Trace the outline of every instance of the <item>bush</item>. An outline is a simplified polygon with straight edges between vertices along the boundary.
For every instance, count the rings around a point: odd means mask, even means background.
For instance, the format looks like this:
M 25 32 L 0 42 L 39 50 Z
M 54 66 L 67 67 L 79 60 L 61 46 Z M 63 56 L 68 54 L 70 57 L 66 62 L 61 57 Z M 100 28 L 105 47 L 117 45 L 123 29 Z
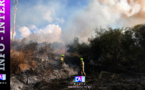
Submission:
M 72 54 L 70 55 L 77 54 L 82 57 L 83 57 L 86 64 L 87 68 L 91 68 L 89 69 L 92 70 L 91 67 L 92 67 L 96 68 L 96 72 L 99 68 L 100 69 L 99 71 L 103 70 L 111 72 L 120 73 L 127 73 L 145 72 L 144 66 L 145 62 L 145 54 L 144 56 L 145 50 L 145 29 L 145 25 L 138 25 L 131 28 L 113 29 L 111 28 L 107 29 L 102 32 L 96 32 L 96 36 L 94 38 L 90 38 L 89 40 L 89 44 L 83 43 L 79 43 L 79 39 L 77 38 L 75 38 L 73 43 L 68 45 L 68 53 Z M 93 62 L 92 65 L 88 63 Z

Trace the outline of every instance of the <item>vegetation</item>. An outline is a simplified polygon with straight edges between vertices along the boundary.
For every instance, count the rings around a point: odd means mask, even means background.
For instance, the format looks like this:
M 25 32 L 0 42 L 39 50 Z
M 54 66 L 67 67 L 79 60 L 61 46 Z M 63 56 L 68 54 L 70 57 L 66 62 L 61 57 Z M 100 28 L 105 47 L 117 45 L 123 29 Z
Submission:
M 84 58 L 85 63 L 87 63 L 86 66 L 86 71 L 89 72 L 93 70 L 92 68 L 95 68 L 95 72 L 96 71 L 103 71 L 103 70 L 116 73 L 136 73 L 136 72 L 140 73 L 144 73 L 145 71 L 145 54 L 144 56 L 145 50 L 145 25 L 138 25 L 131 28 L 114 29 L 110 28 L 106 29 L 102 29 L 100 30 L 101 32 L 96 31 L 96 36 L 93 38 L 89 38 L 89 44 L 82 42 L 84 43 L 79 43 L 79 39 L 77 38 L 76 37 L 73 43 L 68 45 L 68 52 L 72 55 L 76 55 Z M 91 62 L 93 62 L 93 64 L 88 64 Z
M 35 73 L 41 73 L 43 74 L 53 68 L 54 67 L 48 68 L 49 67 L 48 65 L 50 60 L 54 59 L 54 56 L 53 49 L 50 44 L 45 44 L 47 43 L 40 45 L 38 43 L 32 42 L 28 43 L 28 44 L 16 42 L 17 41 L 13 42 L 12 41 L 11 48 L 11 54 L 10 58 L 11 62 L 10 63 L 11 74 L 18 74 L 23 71 L 20 70 L 20 68 L 24 68 L 28 66 L 30 66 L 30 69 L 35 70 Z

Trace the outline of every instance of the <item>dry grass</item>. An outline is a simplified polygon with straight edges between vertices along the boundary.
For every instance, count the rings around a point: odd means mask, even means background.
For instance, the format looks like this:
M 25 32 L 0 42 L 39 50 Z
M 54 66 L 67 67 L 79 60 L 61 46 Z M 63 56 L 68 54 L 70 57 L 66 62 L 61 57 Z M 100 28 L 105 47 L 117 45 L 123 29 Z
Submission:
M 15 50 L 11 50 L 10 54 L 11 52 L 10 58 L 11 62 L 10 63 L 10 73 L 13 74 L 17 74 L 25 70 L 29 70 L 31 67 L 31 66 L 35 68 L 37 67 L 37 63 L 35 61 L 31 61 L 33 56 L 32 53 L 33 52 L 29 52 L 25 53 L 24 51 L 19 52 Z
M 49 44 L 45 44 L 45 45 L 40 47 L 40 49 L 37 45 L 39 44 L 35 43 L 28 43 L 30 44 L 26 44 L 18 45 L 20 46 L 15 45 L 15 48 L 11 47 L 10 58 L 11 62 L 10 63 L 11 74 L 17 74 L 23 71 L 23 70 L 27 70 L 30 69 L 36 71 L 45 71 L 45 72 L 49 70 L 48 65 L 43 65 L 49 63 L 47 62 L 48 63 L 43 63 L 43 61 L 39 61 L 45 58 L 47 60 L 53 60 L 54 58 L 53 50 Z
M 18 70 L 19 66 L 19 64 L 24 63 L 25 59 L 24 61 L 24 53 L 22 52 L 18 52 L 14 50 L 11 50 L 10 54 L 11 52 L 10 57 L 10 61 L 11 59 L 10 64 L 10 73 L 12 74 L 16 74 Z

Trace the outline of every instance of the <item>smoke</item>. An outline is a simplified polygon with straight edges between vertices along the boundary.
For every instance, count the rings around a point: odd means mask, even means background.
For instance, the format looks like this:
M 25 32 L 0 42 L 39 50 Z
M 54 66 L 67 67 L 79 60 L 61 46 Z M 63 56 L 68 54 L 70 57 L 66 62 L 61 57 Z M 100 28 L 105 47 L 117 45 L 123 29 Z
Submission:
M 29 27 L 31 30 L 38 29 L 35 25 L 30 25 Z
M 45 12 L 47 13 L 43 13 L 43 19 L 49 21 L 47 22 L 52 22 L 53 20 L 52 15 L 51 17 L 52 12 L 50 11 Z
M 120 13 L 121 16 L 119 17 L 121 22 L 123 22 L 122 26 L 130 26 L 130 27 L 135 25 L 138 24 L 143 24 L 145 21 L 144 15 L 145 13 L 145 1 L 143 0 L 112 0 L 113 3 L 109 2 L 106 2 L 106 0 L 100 0 L 101 3 L 104 3 L 110 6 L 114 6 L 114 10 L 117 11 L 114 13 Z
M 131 27 L 137 24 L 141 24 L 145 22 L 145 1 L 143 0 L 90 0 L 90 1 L 87 7 L 83 10 L 79 11 L 79 13 L 73 17 L 73 20 L 70 20 L 68 25 L 63 32 L 62 39 L 65 43 L 68 43 L 74 39 L 74 37 L 79 37 L 81 41 L 85 41 L 86 42 L 90 36 L 94 36 L 95 33 L 94 32 L 96 28 L 100 28 L 101 27 L 105 28 L 110 27 L 116 28 L 121 27 Z
M 70 67 L 66 64 L 64 63 L 63 67 L 65 71 L 69 72 L 68 73 L 68 76 L 77 75 L 78 73 L 78 71 L 74 71 L 74 69 Z
M 50 10 L 47 9 L 42 6 L 37 7 L 37 9 L 35 8 L 35 7 L 31 10 L 37 12 L 37 10 L 42 11 L 40 19 L 41 19 L 42 19 L 50 23 L 51 22 L 55 21 L 59 22 L 63 24 L 63 30 L 57 25 L 52 24 L 45 27 L 41 29 L 36 27 L 37 24 L 36 23 L 41 23 L 38 20 L 38 22 L 37 21 L 38 18 L 35 20 L 34 16 L 32 16 L 32 21 L 34 21 L 35 25 L 31 26 L 24 30 L 21 27 L 21 30 L 19 29 L 20 32 L 22 37 L 26 39 L 26 41 L 34 41 L 39 43 L 46 42 L 50 43 L 51 42 L 61 42 L 61 41 L 67 44 L 73 41 L 75 37 L 78 37 L 80 40 L 80 42 L 87 42 L 89 37 L 94 36 L 95 34 L 95 29 L 98 28 L 102 27 L 105 28 L 109 27 L 116 28 L 127 27 L 131 27 L 137 24 L 143 24 L 145 21 L 145 0 L 89 0 L 88 4 L 85 8 L 81 9 L 75 10 L 73 15 L 69 15 L 71 16 L 66 20 L 62 18 L 55 17 L 57 13 L 57 12 L 55 9 L 49 8 Z
M 20 32 L 22 37 L 24 38 L 28 37 L 31 33 L 29 29 L 30 28 L 28 28 L 25 26 L 19 28 L 19 32 Z
M 73 68 L 69 67 L 69 65 L 68 65 L 64 63 L 64 64 L 61 69 L 54 69 L 52 73 L 49 74 L 49 78 L 50 80 L 53 79 L 65 79 L 73 76 L 78 74 L 78 70 L 76 70 Z M 59 67 L 59 64 L 58 65 Z
M 63 18 L 56 18 L 56 21 L 62 24 L 65 22 Z
M 31 41 L 40 43 L 45 42 L 49 43 L 54 42 L 59 40 L 61 33 L 61 28 L 57 25 L 51 24 L 53 25 L 48 25 L 45 27 L 41 29 L 39 29 L 34 25 L 33 25 L 29 28 L 34 29 L 35 29 L 35 32 L 34 30 L 32 34 L 32 30 L 31 30 L 27 27 L 22 27 L 18 30 L 20 31 L 22 37 L 25 38 L 25 41 Z

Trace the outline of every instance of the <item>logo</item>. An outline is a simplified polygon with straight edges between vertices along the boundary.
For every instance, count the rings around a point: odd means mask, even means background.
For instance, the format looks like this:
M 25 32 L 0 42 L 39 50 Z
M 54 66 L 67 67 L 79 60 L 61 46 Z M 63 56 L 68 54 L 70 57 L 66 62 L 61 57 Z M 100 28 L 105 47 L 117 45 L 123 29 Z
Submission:
M 6 74 L 0 74 L 0 80 L 6 80 Z
M 75 82 L 85 82 L 85 76 L 75 76 Z

